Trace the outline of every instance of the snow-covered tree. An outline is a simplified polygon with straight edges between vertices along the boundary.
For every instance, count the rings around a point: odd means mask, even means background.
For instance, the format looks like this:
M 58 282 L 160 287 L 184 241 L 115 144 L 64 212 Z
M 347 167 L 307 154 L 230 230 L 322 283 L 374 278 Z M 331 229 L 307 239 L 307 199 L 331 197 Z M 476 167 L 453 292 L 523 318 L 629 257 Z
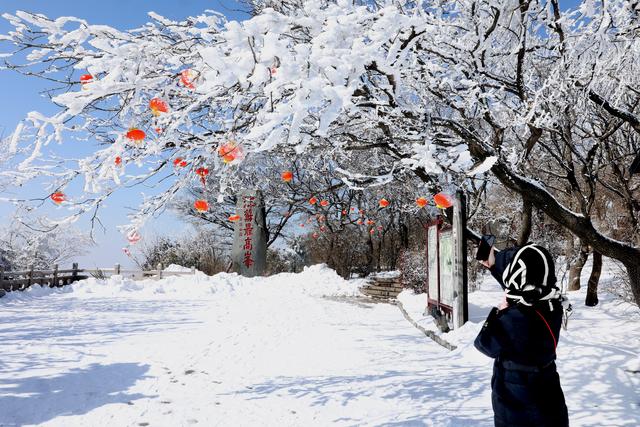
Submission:
M 199 167 L 218 177 L 219 186 L 207 189 L 220 201 L 229 196 L 229 184 L 245 173 L 242 160 L 263 152 L 285 159 L 297 156 L 319 157 L 331 163 L 334 176 L 353 188 L 382 185 L 410 172 L 436 190 L 444 181 L 467 189 L 475 175 L 489 171 L 504 185 L 604 255 L 620 260 L 627 268 L 636 300 L 640 303 L 640 252 L 637 227 L 624 239 L 615 240 L 594 221 L 594 200 L 603 186 L 609 189 L 608 197 L 626 206 L 632 224 L 638 224 L 637 185 L 626 169 L 636 155 L 640 128 L 637 110 L 640 76 L 631 70 L 639 69 L 638 4 L 622 0 L 582 2 L 578 10 L 562 12 L 557 0 L 507 0 L 500 3 L 480 0 L 395 2 L 287 1 L 250 2 L 256 15 L 244 22 L 227 22 L 220 14 L 208 13 L 178 22 L 150 13 L 152 22 L 141 28 L 126 32 L 69 17 L 54 19 L 22 12 L 6 16 L 16 29 L 2 38 L 14 47 L 6 66 L 56 82 L 50 96 L 61 111 L 50 117 L 33 112 L 8 141 L 11 169 L 0 176 L 16 184 L 38 177 L 50 177 L 49 194 L 60 193 L 74 180 L 83 179 L 85 193 L 65 195 L 78 214 L 97 209 L 116 188 L 138 183 L 167 185 L 143 202 L 131 228 L 180 195 L 180 190 L 199 178 Z M 100 146 L 80 159 L 57 159 L 47 151 L 49 144 L 69 137 L 97 140 Z M 558 188 L 541 180 L 544 172 L 571 188 L 571 199 L 562 197 Z M 616 186 L 602 179 L 604 164 L 619 171 Z
M 0 268 L 7 270 L 26 270 L 33 266 L 39 269 L 51 269 L 53 265 L 68 262 L 77 256 L 85 254 L 86 250 L 92 243 L 88 237 L 78 229 L 68 225 L 61 226 L 55 232 L 47 233 L 24 224 L 17 218 L 13 218 L 7 226 L 0 230 Z

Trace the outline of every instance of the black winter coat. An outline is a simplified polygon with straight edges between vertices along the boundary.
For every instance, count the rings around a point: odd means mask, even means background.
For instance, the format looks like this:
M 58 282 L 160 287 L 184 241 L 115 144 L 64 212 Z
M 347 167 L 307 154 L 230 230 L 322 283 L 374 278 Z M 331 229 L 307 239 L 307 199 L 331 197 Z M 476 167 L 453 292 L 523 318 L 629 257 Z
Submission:
M 555 351 L 561 327 L 562 317 L 562 307 L 559 301 L 555 300 L 550 305 L 548 301 L 530 307 L 512 302 L 506 309 L 500 310 L 496 308 L 492 310 L 474 344 L 479 351 L 495 359 L 492 383 L 492 404 L 494 412 L 494 421 L 496 426 L 515 426 L 557 427 L 568 426 L 567 410 L 555 364 Z M 502 272 L 518 249 L 496 252 L 496 262 L 490 271 L 502 286 Z

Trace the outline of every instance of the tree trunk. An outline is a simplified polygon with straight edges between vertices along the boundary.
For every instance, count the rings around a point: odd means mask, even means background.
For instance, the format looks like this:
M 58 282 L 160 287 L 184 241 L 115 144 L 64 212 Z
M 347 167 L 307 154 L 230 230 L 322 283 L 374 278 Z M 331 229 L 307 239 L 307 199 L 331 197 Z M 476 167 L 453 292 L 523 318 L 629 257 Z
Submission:
M 517 242 L 518 246 L 524 246 L 528 241 L 531 233 L 532 225 L 532 210 L 533 206 L 531 202 L 527 199 L 523 197 L 523 210 L 521 218 L 522 220 L 519 237 Z
M 584 266 L 588 258 L 589 252 L 588 246 L 581 241 L 580 251 L 578 257 L 570 268 L 569 273 L 569 277 L 567 291 L 575 291 L 581 289 L 581 273 Z
M 565 274 L 569 273 L 571 268 L 571 264 L 575 247 L 575 236 L 571 232 L 567 231 L 567 236 L 565 242 L 565 248 L 564 252 L 565 258 Z
M 598 298 L 597 291 L 602 268 L 602 255 L 597 251 L 593 251 L 593 265 L 591 274 L 588 282 L 588 286 L 586 298 L 585 303 L 586 306 L 596 306 L 598 303 Z
M 640 264 L 636 259 L 636 262 L 626 263 L 625 264 L 630 281 L 630 285 L 637 305 L 640 306 Z

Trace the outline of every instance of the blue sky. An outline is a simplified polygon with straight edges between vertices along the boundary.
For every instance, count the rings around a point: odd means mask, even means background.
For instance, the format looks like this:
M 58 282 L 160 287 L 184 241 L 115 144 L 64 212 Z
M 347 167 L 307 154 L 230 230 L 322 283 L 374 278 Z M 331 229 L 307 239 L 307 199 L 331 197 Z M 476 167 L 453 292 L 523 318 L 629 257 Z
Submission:
M 0 14 L 13 13 L 17 10 L 42 13 L 52 18 L 63 16 L 75 16 L 85 19 L 92 24 L 105 24 L 123 30 L 139 27 L 148 21 L 148 11 L 153 11 L 172 19 L 180 19 L 201 13 L 206 9 L 212 9 L 225 14 L 230 19 L 242 20 L 247 16 L 240 10 L 244 7 L 235 0 L 114 0 L 92 1 L 64 0 L 0 0 Z M 98 229 L 96 235 L 97 246 L 91 249 L 89 255 L 77 259 L 82 266 L 92 267 L 97 266 L 106 267 L 118 262 L 127 266 L 131 263 L 122 252 L 122 248 L 126 243 L 115 227 L 126 223 L 128 209 L 136 206 L 140 198 L 140 189 L 134 189 L 128 192 L 116 194 L 111 199 L 102 217 L 106 230 L 106 235 Z M 10 71 L 0 71 L 0 86 L 4 102 L 0 102 L 0 136 L 6 136 L 12 133 L 18 123 L 31 111 L 35 110 L 51 114 L 55 111 L 49 103 L 37 93 L 48 85 L 33 78 L 27 78 Z M 179 234 L 184 232 L 186 226 L 169 213 L 165 213 L 161 217 L 147 225 L 143 231 L 143 236 L 151 236 L 155 234 Z M 0 202 L 0 227 L 5 223 L 13 208 L 6 203 Z M 562 8 L 574 8 L 581 2 L 577 0 L 561 0 Z M 0 35 L 12 29 L 4 19 L 0 18 Z M 87 228 L 88 218 L 78 223 L 80 228 Z M 51 203 L 46 206 L 52 208 Z
M 17 10 L 41 13 L 51 18 L 63 16 L 74 16 L 82 18 L 93 24 L 108 25 L 123 30 L 139 27 L 148 21 L 148 11 L 152 11 L 172 19 L 181 19 L 201 13 L 208 8 L 223 13 L 230 19 L 242 20 L 247 16 L 241 12 L 242 5 L 233 0 L 117 0 L 89 1 L 67 0 L 0 0 L 0 14 L 9 13 L 13 14 Z M 139 203 L 141 189 L 134 189 L 128 192 L 118 193 L 111 197 L 107 206 L 102 213 L 102 220 L 106 228 L 106 234 L 100 229 L 96 230 L 95 238 L 97 242 L 96 247 L 90 249 L 90 253 L 77 260 L 81 266 L 94 267 L 108 267 L 117 262 L 123 265 L 131 265 L 130 260 L 123 254 L 122 249 L 126 242 L 115 227 L 127 223 L 127 211 Z M 0 135 L 5 137 L 12 133 L 18 123 L 31 111 L 35 110 L 51 114 L 55 112 L 51 105 L 39 95 L 38 91 L 48 87 L 46 83 L 8 71 L 0 71 L 0 86 L 3 100 L 0 104 Z M 149 223 L 142 232 L 146 238 L 154 235 L 179 234 L 188 227 L 178 220 L 170 213 L 165 213 L 156 220 Z M 4 225 L 14 208 L 6 202 L 0 202 L 0 226 Z M 6 34 L 12 28 L 4 18 L 0 18 L 0 34 Z M 78 227 L 88 230 L 88 217 L 78 222 Z M 29 188 L 40 193 L 41 189 L 34 185 Z M 48 209 L 57 209 L 48 203 L 44 205 Z M 68 149 L 63 146 L 59 153 L 64 154 L 63 150 Z

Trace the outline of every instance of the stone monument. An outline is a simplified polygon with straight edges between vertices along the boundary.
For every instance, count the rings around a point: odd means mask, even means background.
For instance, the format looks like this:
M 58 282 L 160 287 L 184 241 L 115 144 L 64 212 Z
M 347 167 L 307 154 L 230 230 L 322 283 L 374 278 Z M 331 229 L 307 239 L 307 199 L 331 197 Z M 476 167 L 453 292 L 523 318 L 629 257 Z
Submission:
M 240 217 L 235 223 L 232 253 L 233 270 L 243 276 L 247 277 L 262 276 L 266 269 L 266 256 L 267 232 L 264 201 L 261 192 L 257 190 L 244 190 L 238 194 L 236 213 Z

